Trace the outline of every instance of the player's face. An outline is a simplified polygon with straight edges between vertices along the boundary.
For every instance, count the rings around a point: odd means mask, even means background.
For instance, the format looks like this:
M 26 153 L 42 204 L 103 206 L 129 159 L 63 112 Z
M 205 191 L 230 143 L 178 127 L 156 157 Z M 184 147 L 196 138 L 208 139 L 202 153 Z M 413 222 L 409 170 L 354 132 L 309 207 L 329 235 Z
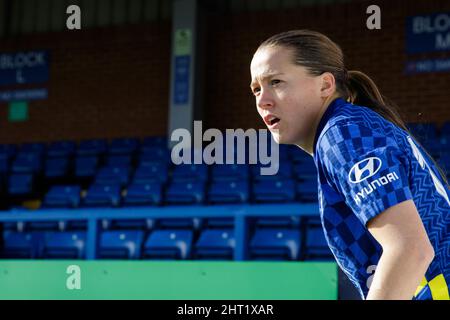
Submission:
M 275 139 L 278 143 L 304 145 L 311 140 L 319 110 L 323 102 L 320 91 L 321 86 L 320 78 L 309 74 L 305 67 L 293 64 L 292 50 L 284 47 L 277 46 L 275 47 L 265 47 L 259 50 L 254 54 L 251 64 L 251 74 L 252 80 L 251 89 L 256 98 L 256 104 L 258 112 Z

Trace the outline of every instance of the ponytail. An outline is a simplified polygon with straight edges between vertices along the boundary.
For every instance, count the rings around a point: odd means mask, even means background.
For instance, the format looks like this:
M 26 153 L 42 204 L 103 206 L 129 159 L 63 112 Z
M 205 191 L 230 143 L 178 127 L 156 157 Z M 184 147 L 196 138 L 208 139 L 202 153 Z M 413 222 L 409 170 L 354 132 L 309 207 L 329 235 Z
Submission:
M 420 143 L 410 131 L 402 119 L 398 111 L 398 107 L 391 101 L 382 95 L 372 79 L 361 71 L 352 70 L 347 72 L 345 76 L 346 81 L 344 86 L 346 91 L 347 101 L 357 105 L 368 107 L 376 112 L 386 119 L 404 130 L 420 145 L 422 149 L 432 161 L 438 170 L 442 178 L 448 186 L 449 185 L 446 173 L 427 151 L 424 146 Z

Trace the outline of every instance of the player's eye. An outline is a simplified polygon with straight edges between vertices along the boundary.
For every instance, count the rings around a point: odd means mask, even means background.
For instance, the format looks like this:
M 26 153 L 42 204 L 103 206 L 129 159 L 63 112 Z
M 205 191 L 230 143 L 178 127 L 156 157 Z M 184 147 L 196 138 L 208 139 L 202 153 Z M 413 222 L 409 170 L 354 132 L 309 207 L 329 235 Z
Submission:
M 271 81 L 271 85 L 276 85 L 280 83 L 281 81 L 282 80 L 274 79 L 272 80 Z
M 256 87 L 252 89 L 253 94 L 256 95 L 258 92 L 259 94 L 260 88 L 258 87 Z

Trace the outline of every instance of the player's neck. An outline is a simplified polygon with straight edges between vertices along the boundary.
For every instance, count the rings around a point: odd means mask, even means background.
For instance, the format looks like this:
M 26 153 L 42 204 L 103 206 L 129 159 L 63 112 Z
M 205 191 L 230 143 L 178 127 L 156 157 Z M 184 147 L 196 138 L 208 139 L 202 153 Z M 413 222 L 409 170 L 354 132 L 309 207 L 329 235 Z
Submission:
M 305 139 L 304 143 L 297 143 L 296 145 L 303 150 L 309 154 L 309 155 L 314 156 L 313 152 L 314 148 L 314 142 L 319 123 L 332 101 L 333 101 L 341 96 L 337 93 L 334 93 L 334 94 L 326 98 L 319 109 L 312 126 L 312 130 L 310 131 L 310 135 Z

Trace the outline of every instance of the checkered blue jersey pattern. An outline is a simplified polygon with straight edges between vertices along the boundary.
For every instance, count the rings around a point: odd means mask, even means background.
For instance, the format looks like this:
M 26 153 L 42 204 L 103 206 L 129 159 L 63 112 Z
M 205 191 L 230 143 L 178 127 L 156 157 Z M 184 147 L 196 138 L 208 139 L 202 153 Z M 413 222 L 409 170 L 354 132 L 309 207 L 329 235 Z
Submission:
M 431 242 L 435 250 L 435 257 L 426 274 L 428 281 L 441 273 L 450 284 L 450 191 L 431 160 L 423 151 L 421 146 L 408 133 L 369 108 L 348 103 L 342 99 L 336 99 L 330 105 L 323 116 L 318 127 L 314 147 L 314 159 L 318 173 L 318 197 L 322 223 L 327 241 L 339 265 L 358 289 L 364 298 L 367 294 L 383 249 L 366 228 L 367 222 L 390 207 L 407 200 L 414 201 Z

